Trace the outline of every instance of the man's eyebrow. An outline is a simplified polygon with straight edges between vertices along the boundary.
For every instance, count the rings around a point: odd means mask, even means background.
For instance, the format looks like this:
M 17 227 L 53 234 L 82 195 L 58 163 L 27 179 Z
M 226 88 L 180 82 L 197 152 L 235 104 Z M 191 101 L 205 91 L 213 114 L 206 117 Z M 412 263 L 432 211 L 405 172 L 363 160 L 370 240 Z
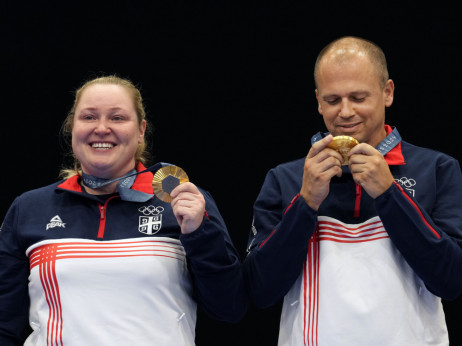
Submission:
M 370 95 L 370 92 L 365 90 L 357 90 L 359 91 L 354 91 L 348 94 L 348 96 L 359 96 L 357 95 L 365 96 Z M 340 95 L 336 94 L 328 94 L 322 96 L 322 99 L 325 100 L 332 98 L 341 97 Z
M 329 99 L 335 98 L 339 98 L 340 96 L 336 94 L 329 94 L 327 95 L 323 95 L 322 99 L 326 101 Z
M 359 91 L 355 91 L 349 94 L 354 95 L 359 95 L 357 94 L 365 95 L 369 95 L 370 93 L 369 91 L 365 90 L 357 90 Z

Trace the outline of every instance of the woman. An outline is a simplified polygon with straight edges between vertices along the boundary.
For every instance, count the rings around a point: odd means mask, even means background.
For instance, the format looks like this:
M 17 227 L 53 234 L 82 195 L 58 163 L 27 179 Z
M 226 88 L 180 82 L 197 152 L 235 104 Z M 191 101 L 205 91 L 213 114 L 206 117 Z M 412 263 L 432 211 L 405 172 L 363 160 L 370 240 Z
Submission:
M 245 314 L 247 305 L 239 259 L 220 214 L 211 196 L 190 182 L 179 185 L 171 191 L 171 203 L 165 202 L 153 195 L 153 172 L 145 171 L 146 151 L 145 138 L 147 123 L 139 91 L 130 81 L 113 76 L 106 76 L 86 82 L 76 93 L 74 104 L 63 125 L 64 133 L 71 134 L 74 168 L 61 171 L 65 179 L 52 185 L 24 193 L 14 201 L 7 214 L 0 233 L 0 345 L 21 345 L 28 321 L 33 331 L 27 338 L 24 345 L 195 345 L 196 303 L 215 319 L 235 322 Z

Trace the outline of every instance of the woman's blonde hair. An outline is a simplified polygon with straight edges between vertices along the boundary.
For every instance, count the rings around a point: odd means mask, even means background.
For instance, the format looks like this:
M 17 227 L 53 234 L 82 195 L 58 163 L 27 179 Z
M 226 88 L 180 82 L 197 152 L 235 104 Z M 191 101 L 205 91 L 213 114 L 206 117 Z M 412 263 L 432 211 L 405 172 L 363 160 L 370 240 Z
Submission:
M 130 80 L 113 75 L 108 75 L 95 78 L 86 82 L 79 88 L 76 91 L 73 105 L 62 125 L 61 132 L 66 142 L 70 148 L 69 154 L 72 158 L 73 162 L 72 167 L 64 167 L 60 172 L 60 177 L 65 179 L 76 174 L 81 174 L 81 168 L 80 163 L 73 153 L 71 143 L 73 126 L 74 124 L 75 111 L 83 93 L 89 86 L 97 84 L 109 84 L 122 86 L 128 91 L 133 101 L 138 120 L 138 124 L 140 127 L 144 119 L 146 122 L 146 127 L 145 138 L 150 132 L 150 125 L 146 118 L 146 113 L 144 108 L 142 96 L 139 90 Z M 135 159 L 136 163 L 142 162 L 141 163 L 146 164 L 149 158 L 149 153 L 147 149 L 146 139 L 139 144 L 135 154 Z

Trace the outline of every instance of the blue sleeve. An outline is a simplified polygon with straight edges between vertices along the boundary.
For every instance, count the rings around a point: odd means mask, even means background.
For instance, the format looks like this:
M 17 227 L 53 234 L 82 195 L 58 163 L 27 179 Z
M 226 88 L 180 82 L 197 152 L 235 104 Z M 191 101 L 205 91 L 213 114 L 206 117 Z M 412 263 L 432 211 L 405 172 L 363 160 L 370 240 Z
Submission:
M 29 302 L 28 288 L 29 266 L 29 261 L 18 239 L 15 227 L 16 223 L 18 204 L 18 198 L 10 208 L 1 227 L 0 234 L 0 345 L 4 346 L 23 345 L 25 338 L 24 333 L 28 330 Z
M 437 165 L 436 179 L 435 202 L 430 210 L 425 210 L 417 200 L 395 183 L 383 194 L 376 199 L 376 208 L 383 223 L 392 241 L 402 254 L 410 266 L 425 283 L 428 289 L 438 296 L 448 300 L 456 299 L 462 292 L 462 176 L 458 162 L 452 158 Z
M 206 213 L 202 225 L 192 233 L 181 235 L 180 239 L 185 249 L 194 284 L 194 297 L 198 304 L 207 314 L 216 319 L 229 322 L 237 322 L 246 314 L 248 303 L 248 297 L 245 287 L 240 257 L 232 242 L 224 222 L 212 197 L 206 192 L 202 191 L 206 201 Z
M 279 301 L 288 291 L 301 273 L 307 254 L 309 241 L 315 230 L 317 222 L 316 212 L 312 210 L 301 196 L 293 192 L 283 192 L 274 171 L 272 169 L 267 175 L 259 195 L 254 205 L 254 217 L 252 229 L 249 239 L 248 254 L 244 262 L 244 271 L 250 297 L 253 302 L 260 308 L 268 307 Z M 291 193 L 291 199 L 282 197 Z

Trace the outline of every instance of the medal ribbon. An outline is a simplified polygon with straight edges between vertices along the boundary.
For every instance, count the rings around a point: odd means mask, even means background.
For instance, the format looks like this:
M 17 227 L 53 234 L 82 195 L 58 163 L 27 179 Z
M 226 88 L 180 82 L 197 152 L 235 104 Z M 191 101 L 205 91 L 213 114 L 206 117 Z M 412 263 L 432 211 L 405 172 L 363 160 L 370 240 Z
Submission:
M 393 130 L 376 148 L 381 154 L 385 156 L 388 152 L 392 150 L 394 147 L 400 143 L 402 139 L 396 127 Z
M 395 146 L 399 144 L 402 140 L 397 128 L 394 128 L 392 132 L 389 134 L 387 136 L 376 148 L 381 154 L 385 156 L 388 152 L 392 150 Z M 317 132 L 311 139 L 311 142 L 312 146 L 313 144 L 329 134 L 329 132 L 324 132 L 326 133 Z
M 137 172 L 135 169 L 129 172 L 125 175 L 121 177 L 113 179 L 106 179 L 93 176 L 82 172 L 82 180 L 85 185 L 93 189 L 97 189 L 103 186 L 107 185 L 116 181 L 120 181 L 117 185 L 118 191 L 122 200 L 134 202 L 145 202 L 152 198 L 154 194 L 149 194 L 141 191 L 133 190 L 131 188 L 138 174 L 144 173 L 149 171 L 154 173 L 161 168 L 167 166 L 172 166 L 168 163 L 160 162 L 155 164 L 144 170 Z

